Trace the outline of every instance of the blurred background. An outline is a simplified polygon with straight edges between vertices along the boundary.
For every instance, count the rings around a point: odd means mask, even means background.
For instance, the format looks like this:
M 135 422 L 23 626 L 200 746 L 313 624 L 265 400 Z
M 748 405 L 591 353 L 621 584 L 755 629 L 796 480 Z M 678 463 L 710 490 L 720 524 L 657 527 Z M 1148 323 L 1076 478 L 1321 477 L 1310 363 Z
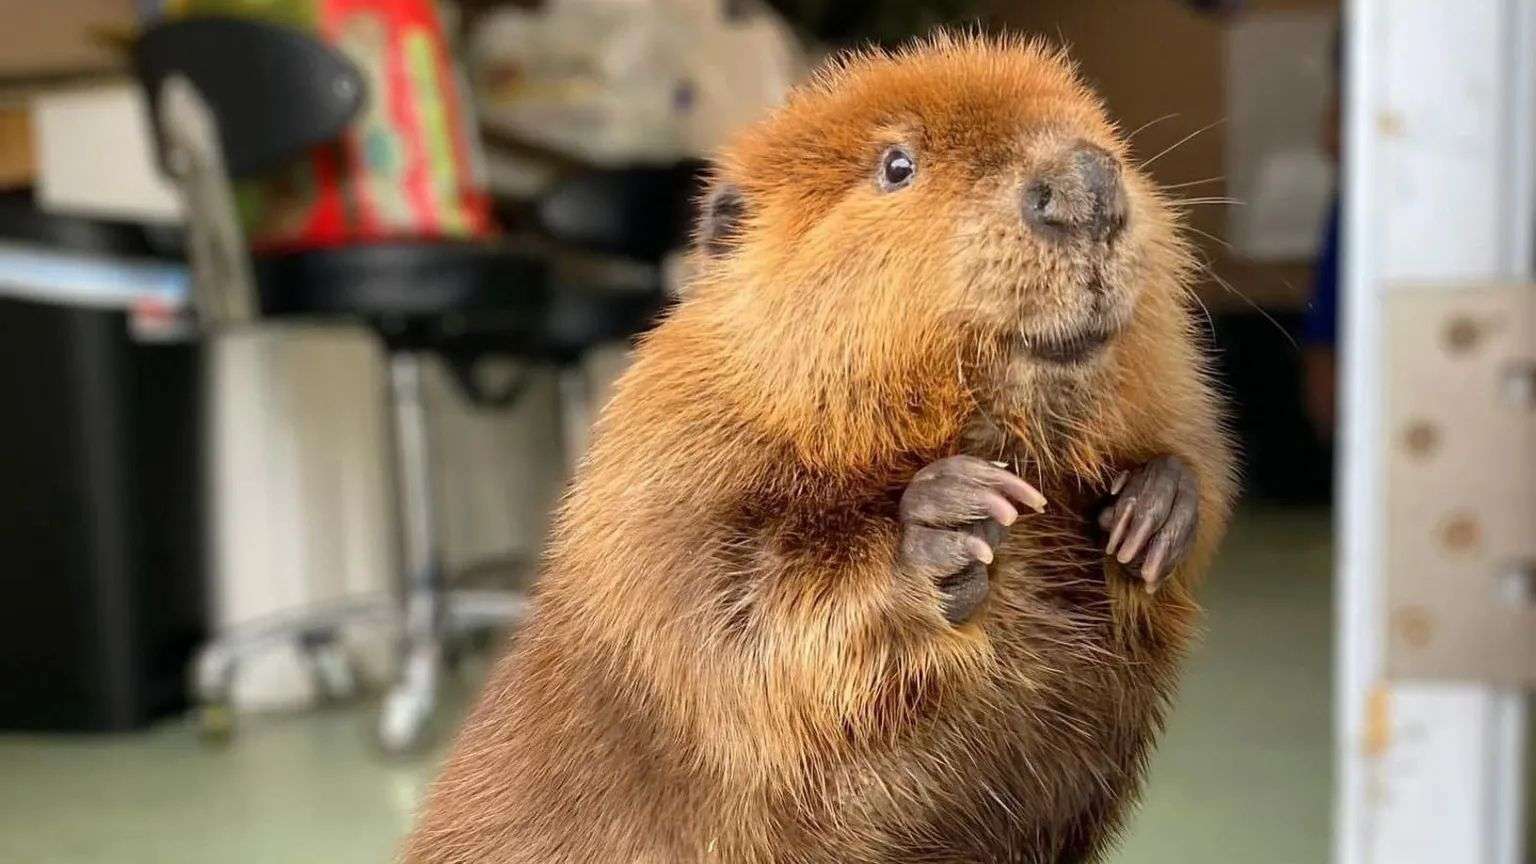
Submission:
M 1137 160 L 1181 203 L 1203 266 L 1195 294 L 1245 458 L 1243 503 L 1206 592 L 1209 617 L 1118 862 L 1530 864 L 1529 688 L 1536 680 L 1536 294 L 1530 291 L 1536 198 L 1536 0 L 1425 0 L 911 0 L 0 0 L 0 653 L 0 862 L 388 861 L 487 664 L 519 619 L 551 511 L 632 342 L 662 315 L 681 278 L 694 201 L 709 152 L 841 46 L 898 43 L 944 22 L 1037 35 L 1068 46 L 1132 140 Z

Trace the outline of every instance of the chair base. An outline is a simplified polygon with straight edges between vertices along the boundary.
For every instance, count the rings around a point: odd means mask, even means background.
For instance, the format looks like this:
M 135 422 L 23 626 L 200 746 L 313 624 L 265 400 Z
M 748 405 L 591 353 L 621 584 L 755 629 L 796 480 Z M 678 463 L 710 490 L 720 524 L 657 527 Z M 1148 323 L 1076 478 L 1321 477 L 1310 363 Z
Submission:
M 232 689 L 242 663 L 285 645 L 297 645 L 306 658 L 322 701 L 341 702 L 355 698 L 362 690 L 355 662 L 341 645 L 341 631 L 353 626 L 405 627 L 400 672 L 386 694 L 378 719 L 377 738 L 383 750 L 394 755 L 415 752 L 430 740 L 431 721 L 438 713 L 443 672 L 449 667 L 454 647 L 468 635 L 515 625 L 525 617 L 528 603 L 520 591 L 464 590 L 409 597 L 407 607 L 431 603 L 443 611 L 414 633 L 395 599 L 387 596 L 362 598 L 298 610 L 227 630 L 201 648 L 194 665 L 194 689 L 200 735 L 211 744 L 229 743 L 237 729 Z
M 344 628 L 362 625 L 393 625 L 396 619 L 396 605 L 388 595 L 355 599 L 301 609 L 227 629 L 202 647 L 194 662 L 194 692 L 201 734 L 212 743 L 225 743 L 234 733 L 233 688 L 241 663 L 284 645 L 297 645 L 308 661 L 322 700 L 339 701 L 351 698 L 359 691 L 359 677 L 355 664 L 342 647 L 339 636 Z
M 396 350 L 390 353 L 390 405 L 394 419 L 395 469 L 405 577 L 404 603 L 389 597 L 369 597 L 304 609 L 229 630 L 203 647 L 196 664 L 195 691 L 203 734 L 211 741 L 228 741 L 235 728 L 231 697 L 234 678 L 243 660 L 285 644 L 298 644 L 309 661 L 323 699 L 344 699 L 356 692 L 358 676 L 340 644 L 339 633 L 350 626 L 383 624 L 395 630 L 398 640 L 399 669 L 383 700 L 376 728 L 377 742 L 386 753 L 401 754 L 417 751 L 430 740 L 434 718 L 439 714 L 443 676 L 466 635 L 517 625 L 527 614 L 529 604 L 521 591 L 448 589 L 442 565 L 435 514 L 430 441 L 422 379 L 424 352 Z M 559 367 L 562 423 L 571 460 L 584 449 L 589 393 L 584 371 L 579 364 Z

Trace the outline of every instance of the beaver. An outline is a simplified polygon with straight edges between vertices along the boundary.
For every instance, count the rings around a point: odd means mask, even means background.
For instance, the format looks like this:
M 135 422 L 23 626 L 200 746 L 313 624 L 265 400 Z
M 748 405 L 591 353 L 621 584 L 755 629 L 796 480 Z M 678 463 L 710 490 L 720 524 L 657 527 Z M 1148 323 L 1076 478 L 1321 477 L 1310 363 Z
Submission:
M 692 278 L 681 300 L 643 341 L 596 425 L 593 444 L 559 513 L 530 620 L 492 675 L 404 848 L 413 864 L 548 862 L 1076 862 L 1098 860 L 1134 801 L 1198 614 L 1192 591 L 1224 528 L 1234 484 L 1230 448 L 1189 302 L 1190 257 L 1175 207 L 1129 159 L 1127 142 L 1062 52 L 1018 38 L 941 34 L 902 49 L 844 54 L 719 154 L 702 209 Z

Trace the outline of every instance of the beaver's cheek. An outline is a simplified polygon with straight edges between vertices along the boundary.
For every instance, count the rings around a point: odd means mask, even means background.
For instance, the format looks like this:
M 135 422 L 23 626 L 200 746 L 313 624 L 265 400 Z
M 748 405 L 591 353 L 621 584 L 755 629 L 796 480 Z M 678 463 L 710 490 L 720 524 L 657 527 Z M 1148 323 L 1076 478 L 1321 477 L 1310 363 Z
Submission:
M 1156 280 L 1142 270 L 1134 256 L 1127 256 L 1107 263 L 1100 276 L 1105 289 L 1097 298 L 1096 312 L 1106 324 L 1118 329 L 1128 325 L 1137 307 L 1143 300 L 1143 294 L 1148 285 L 1156 284 Z

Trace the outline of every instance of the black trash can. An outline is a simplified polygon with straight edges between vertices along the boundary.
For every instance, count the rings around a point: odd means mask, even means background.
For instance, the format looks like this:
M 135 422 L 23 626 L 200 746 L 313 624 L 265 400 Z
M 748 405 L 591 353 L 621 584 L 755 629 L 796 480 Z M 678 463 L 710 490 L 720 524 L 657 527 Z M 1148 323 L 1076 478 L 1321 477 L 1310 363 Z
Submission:
M 4 253 L 32 248 L 56 256 L 61 246 L 20 246 L 0 236 L 0 543 L 0 730 L 102 731 L 131 729 L 186 705 L 188 663 L 205 630 L 202 554 L 199 349 L 192 343 L 143 344 L 131 339 L 125 310 L 45 301 L 46 291 L 17 291 L 18 270 Z

